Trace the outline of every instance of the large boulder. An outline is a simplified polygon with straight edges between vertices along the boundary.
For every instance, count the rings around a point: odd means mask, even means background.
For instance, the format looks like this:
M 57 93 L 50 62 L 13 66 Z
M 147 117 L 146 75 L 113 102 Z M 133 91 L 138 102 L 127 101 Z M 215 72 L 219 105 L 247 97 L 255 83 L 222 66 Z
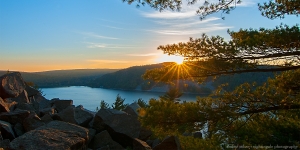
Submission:
M 53 121 L 49 123 L 34 130 L 32 130 L 15 139 L 10 143 L 10 147 L 11 149 L 20 150 L 31 149 L 29 150 L 40 149 L 68 149 L 72 150 L 77 149 L 86 149 L 86 143 L 88 140 L 88 129 L 72 124 L 64 122 L 58 121 Z
M 138 138 L 140 132 L 141 126 L 139 122 L 136 118 L 136 117 L 129 114 L 125 112 L 117 110 L 111 109 L 102 109 L 98 111 L 94 118 L 93 128 L 97 130 L 98 132 L 102 130 L 105 130 L 107 126 L 113 130 L 115 132 L 121 133 L 133 138 Z
M 179 141 L 178 137 L 174 136 L 169 136 L 167 137 L 159 144 L 152 149 L 155 150 L 164 150 L 168 149 L 173 150 L 181 150 L 180 142 Z
M 28 117 L 30 113 L 29 111 L 25 110 L 16 109 L 16 110 L 10 112 L 2 113 L 0 115 L 0 120 L 2 120 L 10 123 L 14 125 L 17 123 L 19 123 L 23 124 L 24 119 Z
M 40 93 L 37 89 L 33 88 L 30 86 L 26 84 L 25 91 L 26 89 L 29 98 L 31 98 L 40 94 Z
M 73 105 L 73 100 L 56 100 L 53 102 L 55 109 L 58 111 L 56 112 L 61 112 L 62 111 L 68 107 Z
M 28 103 L 18 102 L 15 106 L 16 109 L 27 110 L 31 112 L 36 112 L 36 111 L 33 106 L 32 104 Z
M 28 95 L 26 90 L 22 90 L 24 91 L 17 96 L 18 97 L 12 98 L 10 99 L 14 101 L 15 101 L 19 103 L 29 103 L 30 102 L 28 98 Z
M 1 134 L 3 138 L 3 139 L 7 139 L 12 140 L 15 138 L 15 135 L 12 129 L 12 127 L 10 123 L 3 121 L 0 120 L 0 128 Z
M 12 97 L 16 97 L 20 95 L 23 91 L 24 92 L 26 86 L 24 81 L 20 73 L 18 72 L 14 72 L 16 73 L 9 73 L 4 75 L 0 77 L 0 97 L 4 98 L 3 99 Z
M 38 117 L 36 113 L 31 113 L 28 117 L 24 119 L 23 125 L 26 132 L 29 132 L 27 131 L 33 130 L 41 126 L 45 125 L 45 123 Z
M 60 120 L 71 123 L 80 125 L 85 127 L 89 125 L 87 124 L 93 119 L 93 115 L 83 109 L 79 107 L 74 108 L 74 106 L 69 106 L 69 107 L 63 110 L 59 113 L 56 116 L 58 120 Z
M 18 124 L 15 124 L 13 128 L 15 132 L 16 136 L 17 137 L 23 135 L 25 132 L 25 130 L 22 124 L 20 123 L 16 123 Z
M 95 135 L 93 139 L 89 145 L 89 148 L 96 149 L 106 147 L 108 147 L 113 150 L 120 150 L 124 149 L 120 144 L 114 141 L 106 130 L 103 131 Z
M 0 150 L 5 150 L 9 149 L 10 140 L 8 139 L 4 139 L 6 140 L 0 140 Z
M 142 108 L 136 103 L 131 103 L 133 104 L 128 105 L 123 111 L 131 115 L 138 117 L 139 113 L 138 114 L 138 109 Z

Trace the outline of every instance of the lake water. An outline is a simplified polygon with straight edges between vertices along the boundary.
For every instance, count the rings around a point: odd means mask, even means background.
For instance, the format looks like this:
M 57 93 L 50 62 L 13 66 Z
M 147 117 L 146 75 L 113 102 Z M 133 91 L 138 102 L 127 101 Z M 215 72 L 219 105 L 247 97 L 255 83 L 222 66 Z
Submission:
M 118 94 L 123 98 L 125 98 L 125 103 L 129 103 L 128 104 L 132 103 L 140 98 L 141 98 L 146 101 L 147 101 L 152 98 L 158 99 L 160 95 L 164 95 L 164 93 L 157 92 L 137 91 L 118 90 L 110 89 L 96 88 L 92 88 L 84 86 L 72 86 L 70 87 L 48 88 L 42 88 L 43 93 L 47 99 L 51 100 L 52 98 L 56 98 L 68 100 L 70 99 L 73 100 L 73 104 L 76 106 L 81 105 L 85 108 L 92 111 L 96 110 L 96 107 L 99 107 L 101 99 L 102 100 L 103 100 L 109 104 L 111 106 L 115 101 L 117 94 Z M 182 100 L 191 101 L 195 101 L 198 95 L 194 94 L 183 94 L 183 96 L 179 98 Z

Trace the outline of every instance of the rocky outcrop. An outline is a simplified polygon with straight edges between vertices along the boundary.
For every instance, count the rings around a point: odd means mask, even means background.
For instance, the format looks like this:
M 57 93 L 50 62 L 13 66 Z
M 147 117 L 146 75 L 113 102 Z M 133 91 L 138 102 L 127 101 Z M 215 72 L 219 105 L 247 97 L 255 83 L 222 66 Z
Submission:
M 26 85 L 25 87 L 25 83 L 20 73 L 18 72 L 14 72 L 16 73 L 9 73 L 4 75 L 0 77 L 0 97 L 4 98 L 3 99 L 12 97 L 13 98 L 18 96 L 23 92 L 24 92 Z
M 155 145 L 154 149 L 180 149 L 180 144 L 177 138 L 172 136 L 166 139 L 161 143 L 157 141 L 151 142 L 150 146 L 145 142 L 152 135 L 151 131 L 141 127 L 138 117 L 138 110 L 140 107 L 136 102 L 130 105 L 122 111 L 111 109 L 100 109 L 97 113 L 86 110 L 82 105 L 75 107 L 72 100 L 63 100 L 57 99 L 48 100 L 41 95 L 38 91 L 25 84 L 20 73 L 11 73 L 0 77 L 1 81 L 0 94 L 0 138 L 0 148 L 12 150 L 54 149 L 83 150 L 90 148 L 100 150 L 130 149 L 137 150 L 150 150 Z

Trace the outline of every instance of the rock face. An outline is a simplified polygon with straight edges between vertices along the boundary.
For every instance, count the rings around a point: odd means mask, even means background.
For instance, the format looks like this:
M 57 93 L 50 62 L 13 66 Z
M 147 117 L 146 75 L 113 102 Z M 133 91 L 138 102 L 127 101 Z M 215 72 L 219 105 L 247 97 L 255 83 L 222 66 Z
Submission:
M 4 98 L 3 99 L 12 97 L 16 97 L 23 92 L 24 92 L 25 88 L 26 87 L 22 77 L 20 73 L 18 72 L 14 72 L 16 73 L 9 73 L 4 75 L 0 77 L 0 97 Z
M 52 121 L 46 125 L 31 131 L 30 131 L 15 139 L 9 144 L 11 149 L 22 150 L 47 149 L 85 149 L 86 147 L 86 143 L 88 139 L 88 129 L 75 125 L 72 124 L 59 121 Z

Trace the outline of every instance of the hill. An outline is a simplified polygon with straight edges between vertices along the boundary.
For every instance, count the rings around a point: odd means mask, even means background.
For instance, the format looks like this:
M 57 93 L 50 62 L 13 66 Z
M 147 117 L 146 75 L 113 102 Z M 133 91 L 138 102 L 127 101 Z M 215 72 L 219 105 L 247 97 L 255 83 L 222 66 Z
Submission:
M 88 86 L 95 87 L 108 88 L 112 89 L 135 90 L 147 90 L 164 92 L 168 90 L 168 85 L 161 83 L 156 83 L 152 81 L 148 80 L 143 80 L 142 77 L 146 70 L 156 68 L 162 67 L 162 64 L 152 64 L 154 65 L 136 66 L 125 69 L 122 69 L 118 71 L 111 73 L 106 74 L 92 81 Z M 202 93 L 202 94 L 211 92 L 219 86 L 228 82 L 228 86 L 224 87 L 225 90 L 231 91 L 237 86 L 243 83 L 247 82 L 251 83 L 255 82 L 259 85 L 267 81 L 268 78 L 274 76 L 274 74 L 269 72 L 267 73 L 263 72 L 255 73 L 245 73 L 230 75 L 223 75 L 215 79 L 210 78 L 205 82 L 201 84 L 196 83 L 191 81 L 181 80 L 177 82 L 181 91 L 185 92 L 198 93 Z
M 25 81 L 35 83 L 39 87 L 43 88 L 48 87 L 52 87 L 73 86 L 84 86 L 88 85 L 91 81 L 105 74 L 110 73 L 117 71 L 117 69 L 76 69 L 72 70 L 58 70 L 39 72 L 21 72 L 22 76 L 23 77 Z M 8 71 L 0 71 L 0 76 L 6 73 Z

